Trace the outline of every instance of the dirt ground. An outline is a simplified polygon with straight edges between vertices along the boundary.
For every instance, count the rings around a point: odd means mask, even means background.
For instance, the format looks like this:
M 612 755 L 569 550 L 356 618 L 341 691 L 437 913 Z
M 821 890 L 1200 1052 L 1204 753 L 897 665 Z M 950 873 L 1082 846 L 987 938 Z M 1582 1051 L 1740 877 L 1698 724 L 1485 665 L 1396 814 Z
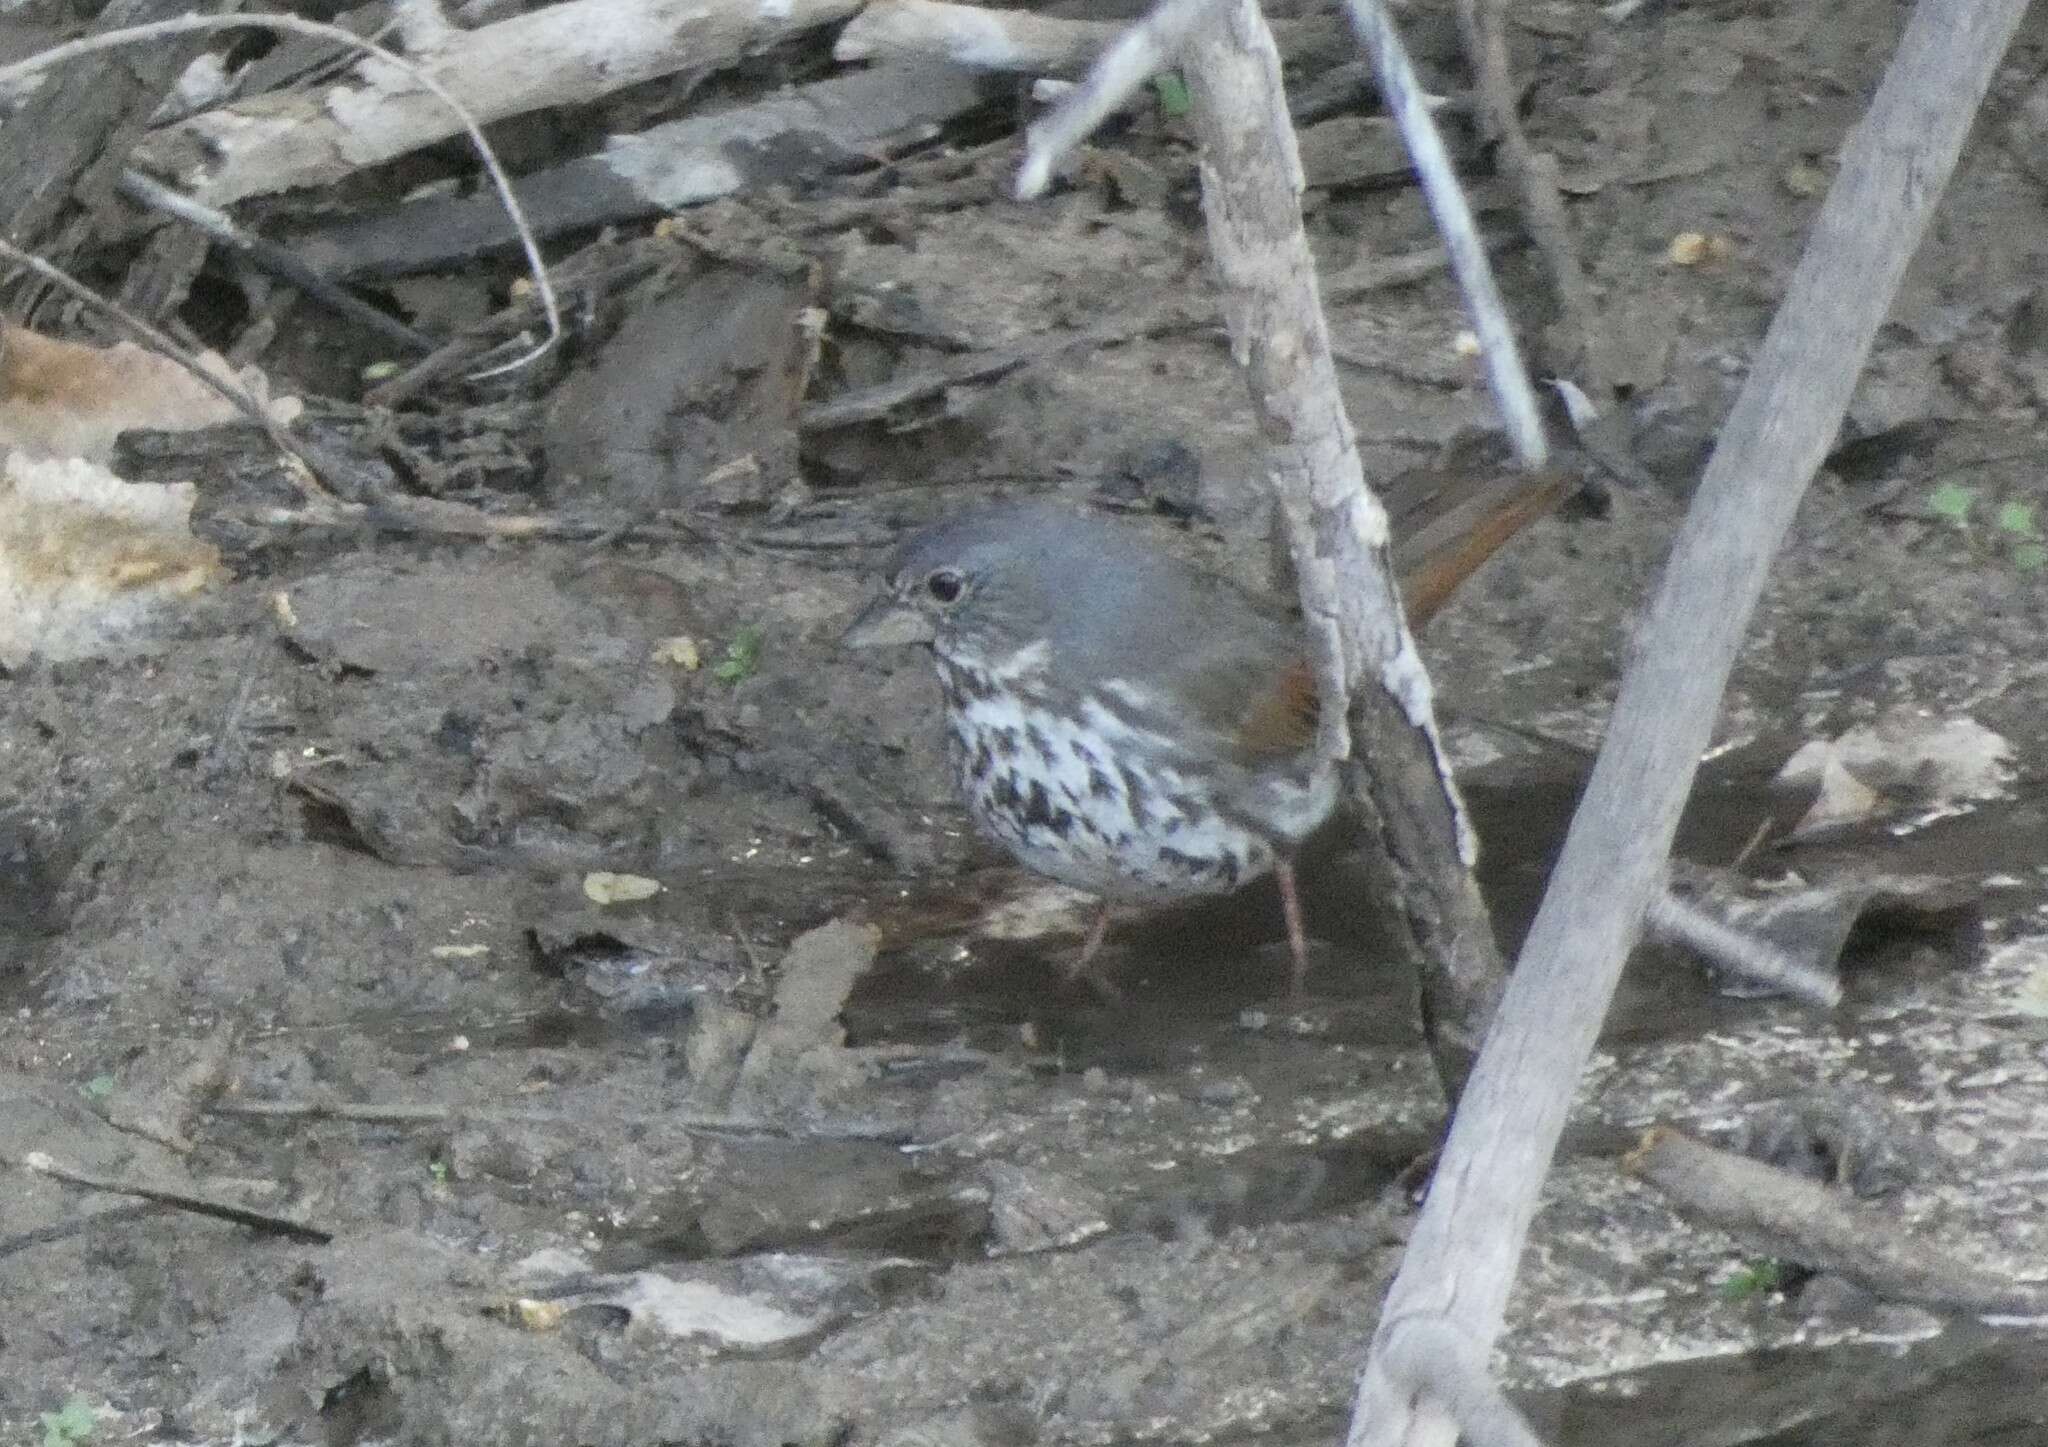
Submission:
M 1256 434 L 1216 318 L 1181 127 L 1149 115 L 1104 138 L 1063 190 L 1029 206 L 999 195 L 1013 110 L 956 143 L 989 148 L 985 198 L 825 234 L 822 280 L 681 258 L 576 337 L 549 392 L 417 401 L 445 446 L 474 417 L 496 451 L 447 495 L 625 520 L 593 537 L 486 540 L 364 529 L 217 529 L 229 576 L 120 648 L 0 674 L 0 1156 L 187 1191 L 317 1229 L 315 1241 L 15 1172 L 0 1195 L 0 1433 L 8 1441 L 814 1444 L 1330 1440 L 1342 1415 L 1442 1106 L 1408 999 L 1339 860 L 1311 891 L 1312 999 L 1292 1007 L 1273 896 L 1132 917 L 1111 939 L 1121 1005 L 1060 982 L 1082 917 L 975 839 L 951 795 L 928 660 L 836 649 L 900 532 L 982 496 L 1044 491 L 1101 503 L 1254 585 L 1271 582 Z M 2048 1344 L 2025 1333 L 1883 1302 L 1830 1275 L 1739 1289 L 1763 1251 L 1683 1218 L 1615 1160 L 1654 1121 L 1737 1142 L 1786 1129 L 1853 1157 L 1896 1220 L 1995 1270 L 2036 1277 L 2048 1252 L 2047 664 L 2039 529 L 2048 402 L 2048 198 L 2027 99 L 2048 51 L 2039 16 L 2013 50 L 1751 632 L 1685 849 L 1745 869 L 1762 878 L 1876 871 L 1959 882 L 1977 908 L 1963 927 L 1858 934 L 1838 1012 L 1719 994 L 1691 962 L 1656 952 L 1633 970 L 1539 1218 L 1499 1364 L 1554 1442 L 2022 1442 L 2048 1432 Z M 1905 13 L 1893 0 L 1648 7 L 1624 21 L 1564 0 L 1510 8 L 1531 133 L 1563 163 L 1572 219 L 1624 370 L 1642 480 L 1538 523 L 1473 580 L 1425 640 L 1477 815 L 1504 933 L 1525 919 L 1615 683 L 1628 627 Z M 1432 464 L 1493 426 L 1447 279 L 1329 294 L 1347 398 L 1373 477 Z M 1818 847 L 1783 841 L 1814 795 L 1768 782 L 1800 746 L 1879 724 L 1894 739 L 1967 720 L 2005 742 L 1994 788 L 1963 796 L 1911 759 L 1876 787 L 1891 811 Z M 811 401 L 1112 322 L 1129 324 L 845 427 L 764 422 L 775 365 L 732 361 L 813 302 L 830 316 Z M 1309 224 L 1329 277 L 1429 242 L 1413 188 L 1373 177 L 1312 188 Z M 1540 369 L 1552 315 L 1534 255 L 1511 243 L 1497 259 Z M 698 241 L 743 254 L 777 223 L 744 199 L 686 217 Z M 278 386 L 331 387 L 311 323 L 266 360 Z M 1409 14 L 1433 87 L 1455 92 L 1444 6 Z M 1508 193 L 1464 141 L 1489 231 L 1519 236 Z M 842 203 L 857 177 L 774 201 L 780 217 Z M 1713 242 L 1691 265 L 1672 259 L 1683 232 Z

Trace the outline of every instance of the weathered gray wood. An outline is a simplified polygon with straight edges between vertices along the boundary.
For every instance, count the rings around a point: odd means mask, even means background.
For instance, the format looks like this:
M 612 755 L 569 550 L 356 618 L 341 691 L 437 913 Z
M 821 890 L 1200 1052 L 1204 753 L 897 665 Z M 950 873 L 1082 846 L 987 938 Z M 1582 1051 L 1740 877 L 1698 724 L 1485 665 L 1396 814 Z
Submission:
M 881 59 L 936 58 L 970 69 L 1068 77 L 1080 75 L 1124 27 L 1114 22 L 1061 18 L 1023 11 L 950 3 L 945 0 L 874 0 L 845 26 L 834 44 L 834 59 L 844 62 Z
M 914 66 L 881 66 L 796 87 L 730 110 L 675 121 L 637 134 L 612 137 L 601 152 L 521 177 L 515 187 L 534 233 L 540 237 L 677 210 L 762 185 L 808 181 L 837 166 L 861 162 L 886 139 L 961 116 L 983 102 L 981 84 L 974 73 L 928 62 Z M 301 261 L 330 278 L 397 275 L 463 260 L 513 244 L 516 236 L 501 204 L 492 195 L 420 201 L 345 221 L 294 243 Z
M 1845 1193 L 1742 1155 L 1715 1148 L 1675 1130 L 1659 1128 L 1624 1162 L 1630 1173 L 1659 1188 L 1685 1212 L 1769 1254 L 1845 1277 L 1884 1299 L 1976 1313 L 2036 1318 L 2048 1315 L 2048 1281 L 2016 1281 L 1953 1252 L 1945 1243 L 1901 1229 L 1895 1211 L 1861 1203 Z
M 592 101 L 635 84 L 698 66 L 722 64 L 798 31 L 831 23 L 858 10 L 860 0 L 788 0 L 769 6 L 751 0 L 569 0 L 475 30 L 448 33 L 444 49 L 416 57 L 427 73 L 485 122 L 557 106 Z M 154 134 L 137 152 L 143 164 L 174 177 L 199 201 L 219 207 L 244 197 L 330 182 L 459 133 L 460 121 L 447 105 L 411 75 L 381 61 L 370 61 L 337 84 L 266 96 L 207 112 Z
M 1341 396 L 1299 207 L 1302 174 L 1281 83 L 1279 55 L 1255 0 L 1228 0 L 1190 36 L 1182 57 L 1202 152 L 1203 198 L 1212 256 L 1223 285 L 1226 318 L 1268 448 L 1271 478 L 1288 524 L 1323 700 L 1323 747 L 1335 757 L 1350 756 L 1348 790 L 1392 863 L 1389 885 L 1424 973 L 1425 1026 L 1453 1094 L 1501 987 L 1502 965 L 1488 915 L 1470 871 L 1476 851 L 1437 735 L 1427 678 L 1408 629 L 1390 564 L 1388 517 L 1368 487 Z
M 0 129 L 0 226 L 14 243 L 62 265 L 73 248 L 53 244 L 59 235 L 109 202 L 129 151 L 143 134 L 148 120 L 205 40 L 197 38 L 129 52 L 116 60 L 101 61 L 89 75 L 82 66 L 51 74 Z M 191 8 L 187 0 L 112 0 L 92 28 L 95 33 L 185 13 Z
M 1349 1435 L 1351 1447 L 1450 1443 L 1456 1430 L 1415 1379 L 1389 1366 L 1387 1341 L 1416 1324 L 1448 1325 L 1483 1353 L 1497 1336 L 1541 1185 L 1606 1006 L 1655 889 L 1745 627 L 1806 485 L 1831 444 L 1864 361 L 2022 11 L 2025 0 L 1920 0 L 1867 116 L 1845 146 L 1837 178 L 1705 476 L 1636 643 L 1584 801 L 1466 1093 L 1383 1315 L 1375 1350 L 1358 1387 Z

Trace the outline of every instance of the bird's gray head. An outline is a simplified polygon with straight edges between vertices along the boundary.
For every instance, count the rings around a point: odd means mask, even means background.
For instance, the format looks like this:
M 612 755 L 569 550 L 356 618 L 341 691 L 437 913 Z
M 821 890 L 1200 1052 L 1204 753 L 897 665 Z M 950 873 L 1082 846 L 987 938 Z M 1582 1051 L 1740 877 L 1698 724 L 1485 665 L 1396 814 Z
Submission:
M 943 656 L 984 666 L 1000 666 L 1034 645 L 1051 642 L 1073 661 L 1126 628 L 1148 592 L 1170 591 L 1181 566 L 1129 528 L 1044 502 L 1026 501 L 999 504 L 961 514 L 913 535 L 901 546 L 891 565 L 887 592 L 873 601 L 849 628 L 842 641 L 851 648 L 928 642 Z

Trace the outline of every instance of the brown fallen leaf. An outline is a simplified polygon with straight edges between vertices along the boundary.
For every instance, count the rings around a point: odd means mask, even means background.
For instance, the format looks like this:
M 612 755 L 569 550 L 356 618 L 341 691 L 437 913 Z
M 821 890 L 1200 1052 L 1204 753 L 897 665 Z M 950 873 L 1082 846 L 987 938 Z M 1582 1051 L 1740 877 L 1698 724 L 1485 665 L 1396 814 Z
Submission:
M 0 331 L 0 447 L 34 458 L 80 457 L 102 462 L 110 459 L 117 435 L 127 429 L 193 430 L 233 420 L 240 414 L 229 401 L 177 363 L 127 341 L 103 348 L 44 336 L 10 324 Z M 251 368 L 237 376 L 217 353 L 202 354 L 200 364 L 225 379 L 236 380 L 265 402 L 280 423 L 298 414 L 297 398 L 268 399 L 267 381 Z
M 80 460 L 31 460 L 17 453 L 9 456 L 0 472 L 0 665 L 15 666 L 33 652 L 55 660 L 92 656 L 137 630 L 164 602 L 198 592 L 219 576 L 217 550 L 192 535 L 188 526 L 195 493 L 191 484 L 127 484 L 96 463 Z

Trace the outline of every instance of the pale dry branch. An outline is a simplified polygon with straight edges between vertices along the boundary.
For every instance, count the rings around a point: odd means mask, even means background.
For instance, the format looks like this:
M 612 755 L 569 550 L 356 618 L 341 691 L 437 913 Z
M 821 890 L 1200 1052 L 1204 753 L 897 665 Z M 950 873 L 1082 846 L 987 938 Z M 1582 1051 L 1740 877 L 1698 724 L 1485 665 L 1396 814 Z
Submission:
M 1124 28 L 1113 22 L 1070 19 L 935 0 L 873 0 L 843 28 L 834 45 L 833 58 L 843 62 L 883 59 L 936 58 L 969 69 L 1062 77 L 1080 76 Z
M 1885 1300 L 1914 1303 L 1941 1309 L 2029 1319 L 2048 1316 L 2048 1281 L 2021 1281 L 1961 1257 L 1940 1242 L 1901 1226 L 1896 1211 L 1864 1204 L 1844 1193 L 1751 1158 L 1713 1147 L 1670 1128 L 1657 1128 L 1623 1162 L 1630 1174 L 1660 1189 L 1683 1213 L 1736 1236 L 1749 1247 L 1816 1270 L 1839 1274 Z
M 264 96 L 203 114 L 158 133 L 137 149 L 138 162 L 172 176 L 203 202 L 221 206 L 245 197 L 330 182 L 456 134 L 444 104 L 451 99 L 485 123 L 562 105 L 584 103 L 687 68 L 723 64 L 790 34 L 843 19 L 859 8 L 860 0 L 570 0 L 471 31 L 455 33 L 421 65 L 392 66 L 398 57 L 378 47 L 371 50 L 377 61 L 339 83 L 298 93 Z M 237 23 L 275 25 L 282 17 L 242 16 Z M 348 32 L 322 31 L 330 39 Z
M 1541 907 L 1451 1129 L 1431 1190 L 1384 1308 L 1383 1325 L 1354 1400 L 1349 1447 L 1448 1446 L 1457 1432 L 1439 1405 L 1419 1398 L 1383 1349 L 1392 1323 L 1435 1318 L 1480 1350 L 1496 1339 L 1542 1183 L 1614 986 L 1664 872 L 1671 842 L 1746 626 L 1805 487 L 1833 441 L 1862 365 L 2022 12 L 2025 0 L 1988 0 L 1970 7 L 1920 0 L 1868 112 L 1842 150 L 1840 170 L 1679 535 L 1665 575 L 1634 645 L 1602 750 Z
M 26 268 L 114 320 L 123 329 L 129 332 L 137 343 L 177 364 L 229 403 L 251 423 L 263 430 L 274 446 L 301 465 L 292 472 L 293 480 L 313 502 L 331 502 L 314 460 L 272 415 L 267 405 L 236 380 L 207 369 L 192 352 L 152 325 L 52 264 L 0 239 L 0 257 Z
M 1537 470 L 1547 464 L 1548 450 L 1538 405 L 1519 352 L 1512 323 L 1493 276 L 1486 248 L 1430 112 L 1430 105 L 1382 0 L 1346 0 L 1346 8 L 1371 58 L 1380 92 L 1406 143 L 1433 218 L 1449 252 L 1453 270 L 1473 321 L 1489 383 L 1518 463 L 1526 470 Z
M 1652 936 L 1686 946 L 1746 983 L 1780 991 L 1811 1005 L 1831 1009 L 1841 1002 L 1843 990 L 1838 978 L 1810 961 L 1796 958 L 1766 940 L 1723 919 L 1666 887 L 1653 896 L 1646 910 L 1645 927 Z
M 1051 111 L 1028 129 L 1024 159 L 1015 184 L 1019 199 L 1033 199 L 1043 194 L 1060 159 L 1111 115 L 1152 76 L 1168 66 L 1185 41 L 1212 8 L 1226 0 L 1162 0 L 1142 21 L 1128 28 L 1097 60 L 1083 81 Z
M 1390 1323 L 1385 1332 L 1385 1353 L 1391 1369 L 1414 1390 L 1445 1406 L 1458 1424 L 1461 1440 L 1471 1447 L 1543 1447 L 1540 1438 L 1490 1377 L 1485 1347 L 1448 1329 L 1441 1320 L 1409 1319 Z
M 1470 871 L 1477 849 L 1436 730 L 1430 683 L 1408 628 L 1389 563 L 1387 514 L 1367 484 L 1340 390 L 1298 202 L 1303 184 L 1274 41 L 1254 0 L 1231 0 L 1184 44 L 1183 59 L 1202 156 L 1203 204 L 1227 322 L 1267 446 L 1270 475 L 1289 532 L 1322 700 L 1320 746 L 1332 757 L 1349 759 L 1349 792 L 1393 867 L 1386 882 L 1423 973 L 1431 1046 L 1453 1095 L 1501 986 L 1502 967 L 1487 913 Z
M 1497 142 L 1501 164 L 1519 195 L 1523 219 L 1550 275 L 1553 293 L 1572 336 L 1577 356 L 1567 360 L 1583 369 L 1584 378 L 1603 412 L 1615 403 L 1614 376 L 1598 311 L 1580 263 L 1564 209 L 1556 158 L 1532 146 L 1521 126 L 1508 56 L 1502 0 L 1458 0 L 1457 13 L 1464 47 L 1473 70 L 1484 128 Z

